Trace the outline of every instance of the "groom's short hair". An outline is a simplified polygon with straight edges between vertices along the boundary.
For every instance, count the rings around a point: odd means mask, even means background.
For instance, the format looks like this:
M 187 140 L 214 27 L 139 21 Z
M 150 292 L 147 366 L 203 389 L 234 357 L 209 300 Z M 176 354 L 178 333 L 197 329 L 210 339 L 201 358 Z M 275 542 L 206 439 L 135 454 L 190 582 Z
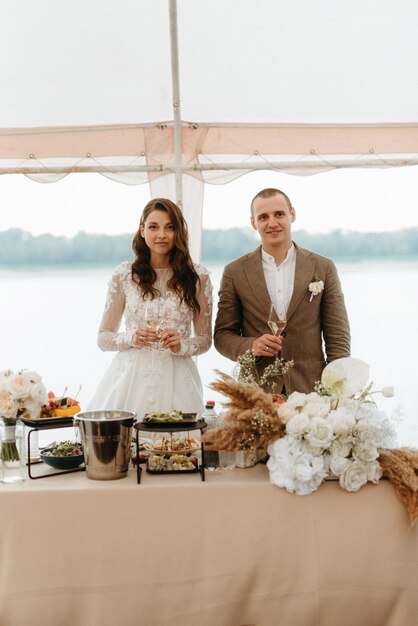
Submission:
M 254 197 L 251 202 L 251 215 L 253 215 L 253 209 L 255 200 L 259 198 L 267 198 L 271 197 L 275 195 L 282 195 L 285 199 L 290 212 L 293 208 L 293 207 L 289 197 L 282 191 L 278 189 L 272 188 L 266 188 L 257 193 Z

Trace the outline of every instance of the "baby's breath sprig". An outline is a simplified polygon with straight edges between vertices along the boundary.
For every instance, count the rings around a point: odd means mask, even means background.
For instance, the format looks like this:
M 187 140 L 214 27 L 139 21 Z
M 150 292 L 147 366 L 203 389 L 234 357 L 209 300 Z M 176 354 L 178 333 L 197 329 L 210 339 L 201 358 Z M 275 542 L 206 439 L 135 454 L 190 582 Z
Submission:
M 294 360 L 287 361 L 282 358 L 277 358 L 269 365 L 265 368 L 262 375 L 259 375 L 256 365 L 256 359 L 251 350 L 247 350 L 245 353 L 239 356 L 237 360 L 239 364 L 238 381 L 245 383 L 254 383 L 268 392 L 276 394 L 279 390 L 279 377 L 287 374 L 294 365 Z

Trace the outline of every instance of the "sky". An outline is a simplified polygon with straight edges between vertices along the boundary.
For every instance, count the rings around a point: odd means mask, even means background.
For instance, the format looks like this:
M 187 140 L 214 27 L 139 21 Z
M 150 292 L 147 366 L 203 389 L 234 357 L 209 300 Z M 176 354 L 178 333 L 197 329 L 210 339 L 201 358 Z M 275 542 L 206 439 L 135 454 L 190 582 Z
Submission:
M 281 189 L 289 195 L 298 214 L 293 230 L 303 229 L 312 232 L 327 232 L 338 229 L 372 232 L 390 231 L 418 226 L 418 166 L 388 169 L 359 169 L 341 170 L 309 176 L 294 176 L 268 171 L 251 173 L 225 185 L 206 185 L 204 195 L 203 228 L 210 229 L 249 226 L 249 207 L 252 197 L 262 188 L 273 186 Z M 56 183 L 37 183 L 21 175 L 5 175 L 0 178 L 0 231 L 18 227 L 35 235 L 47 233 L 72 237 L 80 231 L 109 234 L 133 233 L 137 228 L 141 211 L 150 198 L 148 184 L 134 186 L 117 183 L 97 174 L 73 174 Z

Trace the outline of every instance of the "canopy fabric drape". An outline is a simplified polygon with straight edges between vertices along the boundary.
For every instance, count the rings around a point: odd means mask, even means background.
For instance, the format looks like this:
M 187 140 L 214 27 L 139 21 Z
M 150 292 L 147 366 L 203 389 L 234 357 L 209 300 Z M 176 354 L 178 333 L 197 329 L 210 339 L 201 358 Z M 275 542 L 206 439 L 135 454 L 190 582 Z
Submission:
M 0 33 L 5 52 L 0 59 L 0 174 L 23 173 L 38 182 L 54 182 L 71 173 L 96 172 L 125 184 L 150 183 L 152 195 L 164 193 L 176 200 L 181 187 L 183 208 L 190 227 L 193 256 L 199 257 L 203 184 L 224 184 L 252 170 L 267 169 L 305 176 L 344 167 L 395 167 L 418 164 L 418 90 L 414 87 L 418 54 L 417 45 L 418 6 L 415 0 L 353 0 L 349 3 L 272 0 L 199 0 L 129 0 L 83 1 L 45 0 L 41 3 L 24 1 L 3 7 Z

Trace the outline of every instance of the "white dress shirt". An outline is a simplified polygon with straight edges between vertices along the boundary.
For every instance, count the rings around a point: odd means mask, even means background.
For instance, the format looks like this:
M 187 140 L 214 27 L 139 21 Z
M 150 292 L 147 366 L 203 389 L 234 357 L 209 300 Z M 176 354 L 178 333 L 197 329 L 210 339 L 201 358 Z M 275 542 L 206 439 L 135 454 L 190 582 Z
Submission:
M 268 291 L 272 302 L 278 315 L 282 319 L 286 319 L 286 315 L 293 292 L 296 261 L 296 250 L 293 242 L 285 259 L 280 265 L 276 266 L 274 257 L 268 254 L 262 249 L 262 265 Z

